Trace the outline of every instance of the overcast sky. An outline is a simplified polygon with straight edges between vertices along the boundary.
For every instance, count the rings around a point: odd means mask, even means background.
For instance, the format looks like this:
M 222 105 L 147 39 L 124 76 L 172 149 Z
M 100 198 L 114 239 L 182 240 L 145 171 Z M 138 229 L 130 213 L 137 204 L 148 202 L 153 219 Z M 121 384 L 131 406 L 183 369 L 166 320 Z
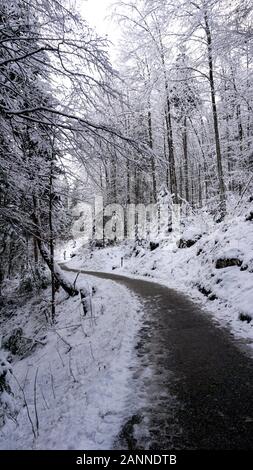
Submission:
M 80 7 L 83 17 L 88 21 L 91 26 L 96 28 L 97 32 L 102 35 L 108 35 L 109 39 L 115 42 L 118 32 L 115 25 L 111 22 L 109 18 L 105 18 L 111 14 L 109 8 L 115 0 L 79 0 Z
M 115 3 L 115 0 L 78 0 L 79 6 L 82 16 L 86 19 L 90 26 L 94 28 L 100 36 L 107 37 L 113 44 L 109 46 L 110 58 L 114 66 L 117 61 L 117 54 L 118 56 L 117 48 L 118 42 L 120 35 L 120 30 L 115 22 L 110 18 L 112 9 L 111 11 L 110 7 Z

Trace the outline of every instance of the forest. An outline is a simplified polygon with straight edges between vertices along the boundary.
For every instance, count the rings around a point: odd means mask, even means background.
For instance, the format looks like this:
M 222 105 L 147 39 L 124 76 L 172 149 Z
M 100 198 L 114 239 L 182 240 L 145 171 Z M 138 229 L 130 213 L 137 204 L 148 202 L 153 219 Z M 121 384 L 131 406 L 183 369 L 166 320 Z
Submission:
M 0 0 L 0 449 L 189 449 L 252 449 L 250 425 L 252 393 L 253 295 L 253 7 L 251 0 L 130 0 L 108 1 L 107 18 L 112 34 L 103 36 L 89 21 L 84 0 Z M 209 383 L 216 384 L 208 406 L 196 412 L 196 432 L 189 425 L 191 413 L 195 413 L 195 394 L 208 393 L 199 384 L 199 391 L 192 391 L 179 357 L 166 367 L 162 358 L 169 354 L 168 343 L 176 351 L 184 351 L 192 371 L 205 356 Z M 196 337 L 197 359 L 187 339 L 180 348 L 175 338 L 157 336 L 159 327 L 181 329 L 189 320 L 194 326 L 199 315 L 204 338 Z M 246 356 L 233 344 L 226 372 L 218 357 L 229 355 L 230 341 L 244 341 L 248 349 Z M 206 414 L 211 416 L 215 400 L 220 402 L 220 413 L 202 434 Z M 171 426 L 164 424 L 161 410 L 163 393 L 167 396 L 163 411 L 173 417 Z M 161 373 L 171 385 L 164 391 L 157 378 Z M 220 398 L 222 387 L 232 392 L 225 404 Z M 170 378 L 169 371 L 187 384 L 178 391 L 176 379 Z M 233 369 L 242 388 L 238 392 L 230 374 Z M 188 404 L 189 416 L 180 411 L 181 402 Z M 218 333 L 209 333 L 211 322 L 219 325 Z M 144 347 L 150 340 L 155 358 Z M 171 290 L 171 296 L 158 288 L 158 284 Z M 237 416 L 233 403 L 239 399 Z M 129 217 L 134 236 L 129 235 Z M 159 341 L 167 346 L 159 350 Z

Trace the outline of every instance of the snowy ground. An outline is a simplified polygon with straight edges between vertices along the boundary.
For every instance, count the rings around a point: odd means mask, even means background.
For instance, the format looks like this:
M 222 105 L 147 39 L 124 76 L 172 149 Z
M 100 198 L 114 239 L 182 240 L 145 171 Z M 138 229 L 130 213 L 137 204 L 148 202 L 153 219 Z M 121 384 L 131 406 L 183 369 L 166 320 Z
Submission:
M 253 347 L 253 321 L 249 321 L 253 316 L 253 220 L 246 221 L 247 212 L 239 217 L 232 217 L 220 224 L 215 225 L 205 232 L 204 224 L 195 225 L 189 226 L 181 236 L 188 239 L 201 236 L 194 245 L 188 248 L 178 248 L 177 244 L 178 240 L 168 241 L 160 241 L 160 247 L 151 252 L 148 245 L 135 247 L 133 243 L 124 242 L 118 246 L 91 250 L 83 248 L 76 251 L 76 255 L 67 265 L 82 269 L 122 273 L 137 277 L 147 277 L 188 294 L 192 298 L 203 305 L 207 313 L 211 313 L 223 326 L 228 326 L 236 337 L 245 338 Z M 218 259 L 237 259 L 239 265 L 230 266 L 218 269 L 215 267 Z M 246 315 L 248 322 L 239 320 Z M 121 266 L 123 257 L 123 268 Z
M 14 355 L 12 365 L 14 375 L 9 374 L 10 384 L 16 398 L 12 405 L 19 411 L 16 423 L 9 419 L 0 432 L 0 449 L 107 449 L 111 448 L 125 418 L 129 416 L 129 404 L 126 400 L 129 390 L 129 382 L 131 374 L 129 367 L 135 363 L 134 346 L 135 336 L 139 328 L 141 317 L 141 308 L 137 298 L 124 287 L 113 282 L 80 275 L 78 279 L 78 287 L 87 287 L 90 293 L 88 304 L 89 312 L 84 318 L 79 297 L 66 299 L 65 293 L 58 294 L 57 303 L 57 323 L 55 328 L 48 328 L 43 313 L 43 298 L 47 305 L 49 292 L 45 290 L 43 295 L 32 301 L 24 301 L 22 306 L 13 304 L 10 316 L 2 321 L 1 330 L 2 334 L 19 326 L 23 328 L 26 336 L 35 338 L 39 342 L 34 352 L 21 360 Z M 24 395 L 28 405 L 28 409 L 37 437 L 34 437 L 24 402 Z M 37 408 L 38 426 L 36 426 L 35 408 Z M 68 274 L 72 281 L 76 275 Z M 35 386 L 36 372 L 38 381 Z
M 80 274 L 77 281 L 79 287 L 89 289 L 88 314 L 84 318 L 80 298 L 67 299 L 63 292 L 57 295 L 57 325 L 51 329 L 46 322 L 45 312 L 49 301 L 49 290 L 45 290 L 42 294 L 33 296 L 31 300 L 22 295 L 15 299 L 16 281 L 9 285 L 9 299 L 0 318 L 1 335 L 18 327 L 22 328 L 26 337 L 35 339 L 34 352 L 22 358 L 13 355 L 13 374 L 7 372 L 16 401 L 8 403 L 9 398 L 5 393 L 1 395 L 9 408 L 16 408 L 19 413 L 16 422 L 8 418 L 6 424 L 0 431 L 0 449 L 108 449 L 112 448 L 122 425 L 135 410 L 130 409 L 134 405 L 129 398 L 133 370 L 137 360 L 134 350 L 135 339 L 142 323 L 142 306 L 137 298 L 124 287 L 114 282 Z M 123 242 L 118 246 L 92 250 L 77 243 L 71 243 L 58 249 L 58 261 L 67 260 L 69 268 L 114 272 L 156 281 L 185 293 L 202 304 L 207 314 L 211 313 L 222 326 L 228 326 L 235 336 L 246 339 L 251 347 L 253 343 L 253 288 L 253 220 L 245 220 L 245 214 L 216 225 L 210 232 L 196 225 L 188 226 L 181 237 L 187 240 L 195 238 L 197 243 L 187 248 L 178 248 L 178 240 L 159 240 L 159 247 L 151 251 L 148 242 L 139 247 L 130 242 Z M 236 265 L 223 267 L 219 260 L 236 260 Z M 73 282 L 76 274 L 66 273 Z M 247 316 L 248 322 L 239 320 L 242 315 Z M 0 360 L 0 368 L 6 367 Z M 33 436 L 32 426 L 37 437 Z M 35 408 L 38 416 L 37 426 Z M 28 406 L 24 406 L 24 397 Z

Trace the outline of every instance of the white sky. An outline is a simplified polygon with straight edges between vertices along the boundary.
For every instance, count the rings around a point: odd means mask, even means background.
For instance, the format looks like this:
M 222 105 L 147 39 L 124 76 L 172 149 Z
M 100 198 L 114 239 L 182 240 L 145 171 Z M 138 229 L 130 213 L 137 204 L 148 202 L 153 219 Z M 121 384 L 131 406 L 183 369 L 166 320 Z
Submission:
M 103 36 L 107 35 L 109 39 L 115 43 L 117 41 L 117 37 L 119 33 L 115 24 L 110 19 L 105 17 L 110 16 L 110 11 L 109 7 L 114 3 L 114 0 L 79 0 L 80 9 L 83 16 L 93 28 L 95 28 L 98 33 Z

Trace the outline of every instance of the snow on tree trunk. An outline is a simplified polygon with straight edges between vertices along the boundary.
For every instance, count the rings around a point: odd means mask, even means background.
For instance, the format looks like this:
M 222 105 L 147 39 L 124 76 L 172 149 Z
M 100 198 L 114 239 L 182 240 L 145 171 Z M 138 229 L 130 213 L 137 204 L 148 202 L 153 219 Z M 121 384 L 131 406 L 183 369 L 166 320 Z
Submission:
M 43 242 L 39 241 L 38 242 L 38 243 L 41 255 L 43 259 L 46 263 L 51 271 L 53 271 L 56 280 L 65 291 L 68 295 L 73 296 L 78 295 L 79 291 L 72 285 L 66 277 L 58 264 L 54 261 L 52 266 L 50 253 L 48 249 Z

